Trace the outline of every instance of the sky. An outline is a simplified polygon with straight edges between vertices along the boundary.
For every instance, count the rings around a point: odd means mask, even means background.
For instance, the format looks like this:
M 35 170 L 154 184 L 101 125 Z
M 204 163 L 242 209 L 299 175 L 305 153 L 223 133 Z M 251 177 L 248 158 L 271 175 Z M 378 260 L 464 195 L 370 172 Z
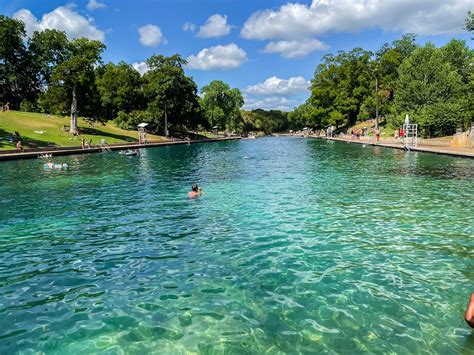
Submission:
M 288 111 L 304 102 L 309 95 L 308 86 L 316 68 L 325 54 L 359 47 L 376 52 L 384 44 L 400 38 L 405 33 L 417 34 L 417 42 L 421 44 L 428 42 L 441 46 L 453 38 L 464 39 L 472 49 L 471 36 L 462 29 L 468 10 L 474 10 L 474 0 L 296 0 L 292 2 L 275 0 L 31 0 L 0 0 L 0 13 L 24 21 L 28 34 L 36 30 L 51 28 L 65 31 L 69 38 L 85 37 L 103 41 L 107 47 L 103 55 L 104 62 L 127 62 L 143 73 L 146 69 L 145 60 L 154 54 L 170 55 L 178 53 L 187 59 L 186 73 L 194 78 L 199 88 L 214 80 L 221 80 L 241 90 L 245 99 L 244 109 L 280 109 Z

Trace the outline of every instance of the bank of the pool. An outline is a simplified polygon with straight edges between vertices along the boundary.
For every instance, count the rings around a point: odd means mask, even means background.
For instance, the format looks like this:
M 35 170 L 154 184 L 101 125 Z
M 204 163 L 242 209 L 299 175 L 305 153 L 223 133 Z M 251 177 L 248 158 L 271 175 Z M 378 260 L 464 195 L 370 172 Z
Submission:
M 0 161 L 16 160 L 21 159 L 33 159 L 38 158 L 38 155 L 47 154 L 54 156 L 74 155 L 79 154 L 85 154 L 102 152 L 107 149 L 113 150 L 134 149 L 148 148 L 164 146 L 188 144 L 205 143 L 224 141 L 240 140 L 242 137 L 226 137 L 224 138 L 211 138 L 186 141 L 187 140 L 170 141 L 141 144 L 115 144 L 104 146 L 95 146 L 88 149 L 82 149 L 82 147 L 56 147 L 53 149 L 33 149 L 22 152 L 12 152 L 10 151 L 0 152 Z
M 466 148 L 449 147 L 429 146 L 419 146 L 417 147 L 410 148 L 410 151 L 422 152 L 438 154 L 454 156 L 459 157 L 470 158 L 474 158 L 474 149 Z M 404 150 L 404 148 L 400 143 L 399 145 L 380 142 L 373 142 L 361 140 L 356 140 L 343 138 L 331 137 L 322 137 L 308 136 L 311 138 L 320 138 L 328 140 L 335 141 L 367 145 L 376 146 L 387 148 L 399 149 Z

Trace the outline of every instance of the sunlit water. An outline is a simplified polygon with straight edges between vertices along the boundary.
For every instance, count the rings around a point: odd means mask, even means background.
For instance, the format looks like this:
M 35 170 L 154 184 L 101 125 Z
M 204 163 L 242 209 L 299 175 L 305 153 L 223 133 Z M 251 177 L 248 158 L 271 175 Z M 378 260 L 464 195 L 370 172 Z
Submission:
M 474 351 L 474 335 L 463 322 L 463 313 L 474 282 L 474 160 L 315 140 L 275 138 L 145 149 L 140 157 L 119 156 L 116 152 L 55 158 L 70 165 L 68 171 L 44 171 L 40 159 L 0 163 L 0 353 L 151 353 L 161 354 L 284 353 L 468 353 Z M 205 187 L 205 196 L 191 201 L 186 194 L 194 181 Z

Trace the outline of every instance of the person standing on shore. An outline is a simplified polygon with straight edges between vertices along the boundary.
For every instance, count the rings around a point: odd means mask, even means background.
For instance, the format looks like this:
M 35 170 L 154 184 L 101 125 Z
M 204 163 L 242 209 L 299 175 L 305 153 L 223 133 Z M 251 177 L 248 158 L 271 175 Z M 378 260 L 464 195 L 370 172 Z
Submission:
M 81 145 L 83 151 L 85 148 L 85 138 L 82 138 L 81 141 Z
M 24 149 L 21 143 L 21 140 L 19 140 L 16 145 L 16 147 L 21 153 L 25 150 Z
M 379 142 L 380 138 L 380 130 L 377 129 L 375 134 L 376 138 L 376 141 Z

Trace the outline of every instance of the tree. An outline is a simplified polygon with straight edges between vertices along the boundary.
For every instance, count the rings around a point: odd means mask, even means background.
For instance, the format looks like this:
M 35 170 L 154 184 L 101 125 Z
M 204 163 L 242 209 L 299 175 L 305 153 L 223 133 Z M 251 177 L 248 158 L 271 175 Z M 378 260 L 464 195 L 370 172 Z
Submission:
M 262 109 L 258 109 L 250 111 L 241 111 L 242 120 L 244 125 L 243 129 L 248 132 L 249 131 L 258 131 L 263 132 L 266 134 L 270 134 L 274 132 L 279 132 L 284 131 L 288 129 L 290 124 L 288 120 L 288 113 L 278 110 L 271 110 L 267 111 Z
M 168 123 L 171 127 L 185 126 L 196 127 L 200 122 L 199 105 L 197 93 L 197 86 L 192 78 L 185 75 L 183 67 L 187 62 L 178 54 L 168 57 L 160 55 L 155 55 L 147 60 L 147 64 L 150 69 L 144 76 L 144 90 L 145 96 L 148 100 L 148 110 L 154 117 L 152 124 L 153 128 L 163 130 L 167 136 L 168 131 L 164 122 Z
M 401 124 L 406 114 L 410 114 L 412 121 L 419 123 L 422 133 L 427 136 L 453 134 L 455 130 L 464 120 L 467 112 L 462 109 L 463 105 L 462 95 L 463 89 L 462 77 L 450 63 L 446 61 L 444 50 L 435 48 L 433 44 L 428 44 L 423 47 L 417 48 L 402 64 L 399 69 L 399 76 L 390 121 L 394 127 Z
M 51 78 L 53 69 L 63 62 L 68 57 L 69 43 L 65 32 L 55 30 L 47 29 L 43 31 L 35 31 L 32 36 L 28 41 L 28 49 L 32 58 L 32 64 L 35 69 L 37 82 L 41 89 L 46 88 L 51 82 Z
M 203 112 L 208 121 L 211 126 L 217 126 L 222 129 L 233 130 L 240 130 L 243 128 L 240 110 L 244 103 L 240 90 L 235 88 L 231 89 L 228 84 L 218 80 L 215 80 L 202 88 L 201 92 L 203 96 L 200 101 Z
M 300 128 L 305 127 L 322 128 L 321 121 L 321 116 L 323 116 L 319 114 L 318 108 L 314 106 L 309 102 L 306 102 L 301 105 L 297 107 L 291 112 L 288 115 L 288 119 L 291 126 Z
M 468 14 L 468 16 L 465 21 L 465 25 L 464 27 L 467 31 L 472 32 L 474 32 L 474 12 L 469 11 Z
M 123 62 L 116 64 L 110 63 L 101 68 L 96 80 L 97 88 L 100 95 L 101 104 L 106 118 L 110 120 L 116 118 L 119 112 L 127 114 L 135 110 L 139 110 L 145 108 L 142 86 L 142 81 L 139 72 L 130 65 Z
M 3 102 L 10 102 L 11 108 L 19 108 L 21 101 L 25 98 L 31 98 L 34 94 L 30 85 L 31 77 L 31 69 L 30 60 L 25 43 L 26 32 L 22 22 L 0 15 L 0 100 Z
M 78 102 L 83 109 L 83 114 L 92 113 L 97 105 L 98 96 L 95 92 L 95 68 L 101 61 L 101 53 L 105 49 L 105 45 L 99 41 L 95 41 L 84 38 L 80 38 L 69 43 L 67 52 L 63 61 L 52 70 L 51 80 L 52 84 L 49 91 L 57 93 L 62 93 L 59 97 L 65 93 L 70 94 L 70 113 L 71 117 L 70 130 L 71 133 L 77 131 Z M 47 99 L 50 95 L 45 95 L 46 103 L 48 103 Z M 59 96 L 55 95 L 56 99 Z
M 324 126 L 333 125 L 337 126 L 355 123 L 359 115 L 360 109 L 367 97 L 373 93 L 372 84 L 373 75 L 371 71 L 370 60 L 373 54 L 360 48 L 356 48 L 348 52 L 340 51 L 337 56 L 331 55 L 327 55 L 323 57 L 323 63 L 317 66 L 312 82 L 311 89 L 311 95 L 308 101 L 315 109 L 313 112 L 314 118 Z

